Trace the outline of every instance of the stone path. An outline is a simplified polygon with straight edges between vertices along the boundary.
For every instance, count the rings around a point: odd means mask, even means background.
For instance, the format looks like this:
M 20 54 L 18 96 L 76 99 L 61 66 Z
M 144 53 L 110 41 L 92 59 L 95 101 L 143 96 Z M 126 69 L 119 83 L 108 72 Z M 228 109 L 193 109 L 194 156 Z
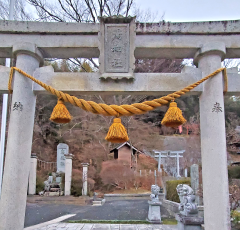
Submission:
M 146 200 L 137 199 L 131 200 L 123 200 L 114 200 L 108 201 L 102 206 L 90 206 L 92 205 L 83 206 L 68 204 L 62 204 L 61 202 L 51 203 L 50 204 L 41 202 L 37 203 L 28 203 L 27 205 L 25 219 L 25 230 L 81 230 L 150 230 L 177 230 L 176 225 L 157 225 L 139 224 L 135 225 L 125 224 L 97 224 L 65 223 L 61 221 L 74 220 L 81 220 L 85 219 L 90 220 L 146 220 L 148 209 L 148 204 Z M 168 212 L 161 206 L 161 212 L 162 216 L 168 217 Z
M 72 223 L 54 223 L 56 224 L 51 224 L 40 228 L 36 228 L 36 230 L 177 230 L 177 226 L 175 225 L 153 225 L 139 224 L 135 225 L 123 224 L 90 224 Z
M 68 219 L 69 220 L 124 220 L 146 220 L 148 213 L 148 205 L 147 200 L 140 200 L 116 200 L 108 201 L 102 206 L 93 206 L 89 205 L 87 206 L 83 206 L 64 204 L 58 204 L 28 203 L 27 205 L 25 219 L 25 227 L 31 226 L 46 222 L 60 217 L 64 215 L 71 214 L 76 214 Z M 162 218 L 169 215 L 167 211 L 164 207 L 161 207 L 161 212 Z M 60 222 L 64 220 L 60 220 L 56 222 Z

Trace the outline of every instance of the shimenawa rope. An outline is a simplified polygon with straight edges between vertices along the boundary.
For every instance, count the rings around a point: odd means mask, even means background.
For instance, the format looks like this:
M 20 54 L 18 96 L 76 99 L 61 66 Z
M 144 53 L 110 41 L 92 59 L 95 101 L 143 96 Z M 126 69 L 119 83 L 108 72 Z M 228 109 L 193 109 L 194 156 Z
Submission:
M 79 99 L 76 97 L 55 89 L 52 87 L 38 80 L 20 69 L 16 67 L 11 67 L 8 85 L 9 92 L 12 93 L 12 84 L 13 74 L 14 70 L 22 74 L 41 86 L 46 90 L 57 97 L 65 102 L 68 102 L 75 106 L 77 106 L 87 111 L 91 112 L 95 114 L 99 114 L 107 116 L 113 116 L 117 117 L 124 116 L 131 116 L 137 114 L 143 114 L 156 108 L 167 104 L 171 101 L 173 101 L 191 90 L 196 87 L 203 82 L 219 73 L 223 71 L 225 84 L 224 87 L 224 92 L 226 92 L 228 84 L 227 79 L 226 68 L 220 68 L 202 79 L 180 90 L 157 99 L 150 101 L 145 101 L 141 103 L 136 103 L 129 105 L 108 105 L 100 103 L 99 104 L 92 101 L 87 101 L 83 99 Z

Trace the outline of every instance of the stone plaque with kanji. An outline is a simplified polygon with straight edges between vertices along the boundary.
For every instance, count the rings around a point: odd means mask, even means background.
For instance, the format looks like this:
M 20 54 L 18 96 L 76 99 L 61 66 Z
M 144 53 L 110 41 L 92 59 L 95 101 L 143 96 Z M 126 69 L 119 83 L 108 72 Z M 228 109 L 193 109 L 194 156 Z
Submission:
M 129 70 L 129 48 L 130 44 L 129 37 L 129 24 L 105 24 L 105 72 L 112 73 L 127 73 Z
M 99 49 L 100 53 L 99 60 L 99 71 L 101 79 L 134 79 L 134 67 L 135 59 L 134 55 L 136 31 L 135 17 L 129 17 L 113 16 L 111 17 L 100 17 L 99 44 Z

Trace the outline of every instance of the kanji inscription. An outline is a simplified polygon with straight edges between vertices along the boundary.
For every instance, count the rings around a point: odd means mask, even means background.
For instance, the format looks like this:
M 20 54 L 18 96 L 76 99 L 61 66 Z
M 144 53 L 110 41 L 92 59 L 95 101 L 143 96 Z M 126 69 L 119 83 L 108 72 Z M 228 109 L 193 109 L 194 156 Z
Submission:
M 19 103 L 15 102 L 13 106 L 13 111 L 16 110 L 22 111 L 23 109 L 23 104 L 22 106 L 21 102 L 17 102 Z
M 213 106 L 212 112 L 218 112 L 216 113 L 221 112 L 222 112 L 222 106 L 221 108 L 220 103 L 216 102 L 214 105 L 214 108 Z
M 129 33 L 129 25 L 127 24 L 105 24 L 105 61 L 106 59 L 105 66 L 105 72 L 112 73 L 118 72 L 121 73 L 125 73 L 129 71 L 129 52 L 130 48 Z

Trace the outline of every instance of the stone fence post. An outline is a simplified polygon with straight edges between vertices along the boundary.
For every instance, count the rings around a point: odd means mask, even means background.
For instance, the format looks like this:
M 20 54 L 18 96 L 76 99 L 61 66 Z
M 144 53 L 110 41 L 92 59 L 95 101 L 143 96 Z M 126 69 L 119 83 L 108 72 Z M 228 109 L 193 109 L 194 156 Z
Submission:
M 65 184 L 64 195 L 66 196 L 71 194 L 71 188 L 72 172 L 72 159 L 73 155 L 71 154 L 66 154 L 65 157 Z
M 83 181 L 82 194 L 83 196 L 87 196 L 87 183 L 88 175 L 87 177 L 88 168 L 89 164 L 87 163 L 82 163 L 83 168 L 82 181 Z
M 193 164 L 192 166 L 191 164 L 191 169 L 190 173 L 191 179 L 191 188 L 193 189 L 194 193 L 196 199 L 195 200 L 198 205 L 200 205 L 199 202 L 199 196 L 197 194 L 199 187 L 199 166 L 197 164 Z
M 37 163 L 37 158 L 36 154 L 32 154 L 31 156 L 30 169 L 29 176 L 28 189 L 28 193 L 29 195 L 33 195 L 36 194 L 36 179 Z

